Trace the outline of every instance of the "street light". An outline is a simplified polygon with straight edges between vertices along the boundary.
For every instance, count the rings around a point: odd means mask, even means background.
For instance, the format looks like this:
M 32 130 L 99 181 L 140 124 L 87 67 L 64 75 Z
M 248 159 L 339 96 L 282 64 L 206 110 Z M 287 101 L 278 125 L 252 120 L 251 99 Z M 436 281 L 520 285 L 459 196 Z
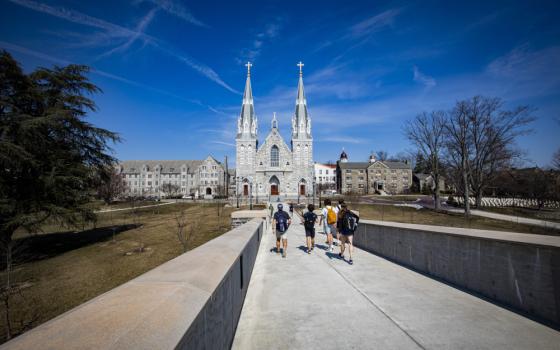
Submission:
M 236 192 L 237 204 L 237 208 L 239 208 L 239 176 L 236 176 Z
M 316 183 L 314 179 L 312 183 L 313 189 L 313 200 L 312 202 L 314 206 L 315 204 L 315 199 Z

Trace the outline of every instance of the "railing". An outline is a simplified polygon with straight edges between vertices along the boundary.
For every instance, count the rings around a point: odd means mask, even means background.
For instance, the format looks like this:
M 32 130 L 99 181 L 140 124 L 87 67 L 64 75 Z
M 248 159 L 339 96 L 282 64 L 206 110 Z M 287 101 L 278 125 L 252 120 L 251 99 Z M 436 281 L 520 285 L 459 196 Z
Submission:
M 497 303 L 556 328 L 560 328 L 560 236 L 553 236 L 423 225 L 364 220 L 360 224 L 354 238 L 354 245 L 398 263 L 494 301 Z
M 263 219 L 254 219 L 249 222 L 126 283 L 81 305 L 3 345 L 2 349 L 197 349 L 225 349 L 231 346 L 252 272 L 263 231 Z

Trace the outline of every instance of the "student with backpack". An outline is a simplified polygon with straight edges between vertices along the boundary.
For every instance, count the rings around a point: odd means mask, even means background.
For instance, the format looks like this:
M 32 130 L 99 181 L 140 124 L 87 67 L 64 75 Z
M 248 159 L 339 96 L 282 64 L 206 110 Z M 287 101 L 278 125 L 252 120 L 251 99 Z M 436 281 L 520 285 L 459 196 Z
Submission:
M 348 248 L 350 260 L 348 261 L 351 266 L 353 263 L 353 259 L 352 255 L 353 251 L 353 236 L 358 226 L 359 221 L 359 217 L 350 210 L 348 210 L 346 203 L 341 203 L 341 210 L 338 216 L 338 226 L 341 236 L 340 252 L 339 254 L 340 258 L 344 259 L 345 244 L 348 244 L 349 248 Z
M 288 213 L 283 210 L 283 206 L 280 202 L 277 207 L 278 207 L 278 211 L 274 214 L 273 219 L 272 226 L 273 232 L 276 236 L 276 252 L 280 254 L 280 241 L 282 240 L 283 249 L 282 252 L 282 257 L 286 259 L 287 249 L 287 231 L 291 223 L 291 219 Z
M 333 233 L 337 233 L 337 218 L 338 208 L 331 206 L 331 200 L 327 198 L 324 201 L 324 207 L 322 211 L 321 223 L 323 224 L 323 229 L 327 237 L 328 250 L 333 251 Z
M 341 211 L 342 207 L 343 204 L 345 203 L 343 199 L 341 199 L 338 201 L 338 205 L 336 206 L 337 212 L 337 216 L 340 211 Z M 336 234 L 336 239 L 339 241 L 337 242 L 341 242 L 341 236 L 340 231 L 341 230 L 337 229 Z M 336 242 L 334 242 L 334 245 L 336 245 Z M 334 240 L 334 237 L 333 238 Z
M 305 232 L 307 244 L 307 253 L 311 255 L 311 251 L 314 249 L 315 244 L 314 240 L 315 236 L 315 224 L 317 220 L 317 216 L 314 212 L 315 208 L 313 204 L 309 204 L 307 208 L 309 210 L 303 214 Z

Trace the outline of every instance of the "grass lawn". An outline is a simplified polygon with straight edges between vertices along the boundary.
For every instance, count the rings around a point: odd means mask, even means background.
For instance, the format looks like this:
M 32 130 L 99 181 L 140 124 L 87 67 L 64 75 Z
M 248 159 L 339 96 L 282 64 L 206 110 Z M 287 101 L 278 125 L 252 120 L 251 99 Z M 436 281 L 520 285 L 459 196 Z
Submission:
M 560 209 L 541 209 L 541 210 L 529 208 L 511 207 L 498 208 L 488 207 L 483 207 L 482 210 L 496 213 L 534 219 L 552 221 L 556 222 L 560 222 Z
M 230 214 L 236 208 L 224 208 L 222 204 L 190 204 L 180 203 L 138 210 L 99 214 L 99 219 L 95 226 L 89 225 L 71 229 L 61 227 L 53 223 L 46 225 L 42 233 L 31 236 L 20 231 L 17 235 L 12 280 L 23 288 L 21 295 L 13 296 L 11 310 L 13 331 L 19 333 L 27 328 L 34 327 L 165 262 L 183 253 L 183 248 L 176 236 L 176 226 L 175 215 L 184 207 L 189 223 L 188 229 L 193 228 L 193 234 L 188 249 L 192 249 L 230 230 Z M 4 304 L 1 305 L 0 332 L 5 340 Z M 6 273 L 3 267 L 1 284 L 5 284 Z M 113 240 L 113 227 L 117 229 Z M 139 250 L 143 245 L 144 251 Z
M 408 207 L 399 207 L 386 205 L 364 204 L 349 204 L 350 208 L 360 211 L 360 217 L 364 219 L 431 225 L 458 227 L 504 231 L 509 231 L 536 234 L 560 235 L 560 231 L 552 229 L 504 221 L 481 217 L 473 216 L 469 219 L 465 219 L 463 215 L 451 213 L 442 213 L 427 209 L 422 209 L 418 210 Z

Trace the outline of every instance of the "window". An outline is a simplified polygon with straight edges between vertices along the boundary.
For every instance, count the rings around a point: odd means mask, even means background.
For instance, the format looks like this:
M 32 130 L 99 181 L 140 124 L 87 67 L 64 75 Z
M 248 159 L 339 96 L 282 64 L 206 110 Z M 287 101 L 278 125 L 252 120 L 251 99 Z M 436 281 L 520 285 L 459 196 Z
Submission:
M 322 174 L 322 170 L 319 170 L 319 174 Z
M 329 174 L 329 170 L 327 168 L 325 171 L 325 174 L 329 175 L 327 174 Z
M 279 165 L 279 150 L 277 146 L 275 145 L 271 147 L 270 162 L 271 167 L 278 167 Z
M 364 179 L 363 175 L 362 177 L 361 175 L 358 179 L 358 180 L 363 181 Z
M 346 179 L 347 181 L 351 181 L 352 179 L 352 177 L 351 176 L 347 176 Z
M 346 173 L 351 173 L 351 170 L 350 169 L 346 169 Z

